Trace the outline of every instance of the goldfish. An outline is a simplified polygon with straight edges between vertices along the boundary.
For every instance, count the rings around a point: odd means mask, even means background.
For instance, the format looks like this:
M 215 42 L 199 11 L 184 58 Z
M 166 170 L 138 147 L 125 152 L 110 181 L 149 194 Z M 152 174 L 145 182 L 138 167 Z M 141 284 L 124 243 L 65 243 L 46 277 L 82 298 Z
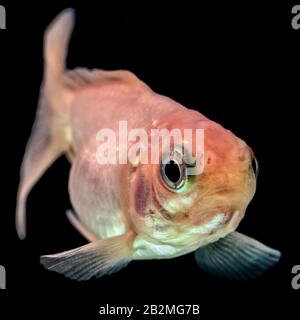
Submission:
M 70 160 L 69 194 L 73 209 L 66 211 L 69 221 L 88 243 L 80 247 L 60 253 L 41 256 L 41 264 L 47 269 L 55 271 L 75 280 L 87 280 L 93 277 L 99 278 L 120 270 L 134 260 L 167 259 L 195 252 L 195 259 L 200 268 L 214 275 L 232 280 L 246 280 L 254 278 L 273 266 L 280 258 L 281 252 L 271 248 L 250 237 L 236 231 L 256 190 L 256 169 L 253 163 L 255 157 L 251 148 L 241 139 L 225 128 L 201 114 L 155 92 L 130 71 L 123 70 L 111 71 L 81 68 L 68 70 L 66 66 L 67 49 L 74 25 L 75 14 L 73 9 L 66 9 L 54 20 L 45 32 L 44 45 L 44 75 L 35 123 L 25 151 L 20 173 L 20 182 L 17 195 L 16 228 L 20 239 L 26 238 L 26 200 L 32 188 L 51 164 L 63 154 Z M 202 130 L 204 134 L 202 159 L 194 157 L 198 144 L 193 138 L 195 134 L 179 139 L 184 145 L 172 142 L 168 159 L 164 162 L 165 152 L 162 145 L 157 152 L 159 161 L 154 163 L 141 161 L 141 152 L 133 153 L 134 160 L 126 163 L 99 163 L 97 155 L 99 148 L 98 131 L 109 129 L 119 137 L 119 121 L 126 121 L 128 131 L 141 128 L 150 135 L 153 129 L 176 130 L 183 134 L 186 129 Z M 188 163 L 184 156 L 185 152 L 204 165 L 198 174 L 189 174 L 193 161 Z M 122 155 L 127 152 L 130 144 L 108 149 Z

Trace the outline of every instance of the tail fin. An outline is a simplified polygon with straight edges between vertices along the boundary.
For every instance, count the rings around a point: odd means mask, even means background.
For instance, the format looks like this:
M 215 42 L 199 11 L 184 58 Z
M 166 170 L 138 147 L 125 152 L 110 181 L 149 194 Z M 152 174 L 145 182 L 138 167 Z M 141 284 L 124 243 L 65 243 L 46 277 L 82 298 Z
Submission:
M 69 45 L 69 40 L 74 27 L 74 18 L 75 14 L 73 9 L 66 9 L 55 18 L 48 28 L 45 34 L 44 47 L 45 71 L 46 76 L 51 78 L 55 78 L 59 77 L 64 73 L 65 69 L 65 63 L 68 45 Z
M 16 227 L 19 238 L 24 239 L 26 235 L 26 202 L 28 194 L 34 185 L 46 170 L 67 148 L 64 137 L 61 118 L 67 108 L 64 106 L 67 102 L 67 98 L 65 97 L 61 79 L 65 69 L 65 61 L 68 43 L 73 28 L 74 20 L 74 11 L 71 9 L 67 9 L 60 14 L 49 27 L 45 35 L 44 55 L 45 63 L 44 80 L 41 90 L 38 108 L 35 122 L 32 131 L 31 136 L 26 147 L 20 174 L 20 181 L 17 198 L 16 221 Z

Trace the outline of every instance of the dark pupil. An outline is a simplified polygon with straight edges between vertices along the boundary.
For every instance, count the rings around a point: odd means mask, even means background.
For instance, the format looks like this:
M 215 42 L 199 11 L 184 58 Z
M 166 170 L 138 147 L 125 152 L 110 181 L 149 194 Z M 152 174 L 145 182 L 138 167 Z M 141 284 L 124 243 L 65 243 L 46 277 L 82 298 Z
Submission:
M 165 174 L 170 181 L 174 183 L 178 182 L 180 179 L 181 174 L 180 169 L 180 168 L 176 162 L 172 160 L 171 159 L 169 164 L 168 162 L 165 166 Z

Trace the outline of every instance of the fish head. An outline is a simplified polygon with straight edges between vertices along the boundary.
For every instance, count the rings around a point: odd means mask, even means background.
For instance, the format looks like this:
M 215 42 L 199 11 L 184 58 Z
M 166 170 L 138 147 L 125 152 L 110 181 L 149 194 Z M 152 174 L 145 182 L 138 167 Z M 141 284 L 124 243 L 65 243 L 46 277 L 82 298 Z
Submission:
M 163 122 L 155 123 L 155 128 L 167 128 L 170 133 L 174 129 L 178 129 L 182 134 L 179 140 L 172 139 L 168 147 L 167 156 L 162 144 L 159 150 L 159 163 L 154 163 L 139 165 L 136 170 L 133 182 L 133 220 L 138 233 L 142 233 L 151 240 L 180 247 L 190 248 L 190 252 L 200 246 L 215 241 L 220 238 L 235 230 L 243 217 L 246 209 L 255 192 L 256 184 L 256 174 L 253 165 L 254 156 L 252 151 L 246 143 L 231 132 L 220 125 L 206 118 L 194 111 L 187 111 L 183 114 L 179 113 Z M 200 129 L 203 140 L 199 142 L 197 138 L 196 129 Z M 183 135 L 186 129 L 192 129 L 192 135 Z M 197 147 L 200 142 L 202 146 L 199 153 Z M 197 166 L 198 161 L 198 170 L 194 170 Z

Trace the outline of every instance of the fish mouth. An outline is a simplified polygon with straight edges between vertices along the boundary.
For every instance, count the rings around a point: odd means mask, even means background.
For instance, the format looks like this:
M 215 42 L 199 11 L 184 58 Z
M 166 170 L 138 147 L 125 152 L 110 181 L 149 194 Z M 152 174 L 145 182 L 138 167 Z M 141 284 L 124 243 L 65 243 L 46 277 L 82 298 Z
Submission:
M 240 210 L 232 208 L 224 207 L 226 208 L 216 208 L 209 210 L 205 210 L 200 213 L 192 222 L 190 227 L 190 231 L 192 234 L 205 235 L 210 235 L 215 233 L 218 231 L 222 230 L 230 232 L 235 230 L 241 220 L 243 216 Z
M 218 217 L 219 224 L 220 226 L 229 224 L 232 219 L 240 214 L 241 210 L 235 207 L 229 206 L 222 206 L 224 207 L 219 207 L 207 209 L 202 210 L 195 215 L 191 221 L 191 224 L 195 226 L 204 225 L 212 221 L 217 217 Z

